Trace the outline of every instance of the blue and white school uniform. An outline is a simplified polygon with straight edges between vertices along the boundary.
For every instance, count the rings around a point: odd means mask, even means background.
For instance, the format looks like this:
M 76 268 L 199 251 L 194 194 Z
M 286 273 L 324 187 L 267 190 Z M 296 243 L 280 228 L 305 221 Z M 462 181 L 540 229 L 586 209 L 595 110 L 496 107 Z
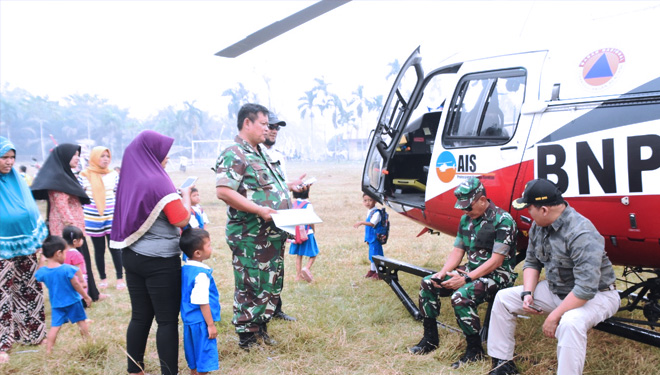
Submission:
M 182 279 L 181 317 L 184 324 L 184 350 L 189 369 L 194 369 L 198 372 L 207 372 L 219 369 L 219 359 L 216 339 L 209 339 L 207 326 L 199 305 L 209 304 L 214 322 L 221 320 L 221 308 L 219 302 L 219 294 L 212 275 L 212 269 L 203 263 L 188 259 L 181 269 Z
M 375 227 L 380 221 L 380 211 L 375 207 L 368 211 L 366 221 L 374 225 L 374 227 L 369 226 L 365 224 L 365 236 L 364 241 L 368 243 L 369 247 L 369 260 L 373 263 L 372 257 L 376 255 L 382 256 L 384 255 L 382 245 L 377 239 Z
M 314 235 L 314 231 L 310 225 L 304 225 L 307 233 L 308 239 L 300 244 L 291 243 L 289 254 L 310 257 L 316 257 L 319 252 L 319 248 L 315 239 Z M 308 200 L 304 199 L 297 199 L 297 205 L 301 207 L 304 203 L 308 203 L 301 209 L 312 209 L 312 204 Z
M 48 288 L 51 307 L 51 327 L 58 327 L 65 323 L 69 322 L 74 323 L 85 320 L 87 318 L 82 301 L 82 297 L 73 287 L 71 280 L 75 275 L 79 268 L 67 264 L 63 264 L 55 268 L 43 267 L 39 268 L 35 274 L 35 279 L 40 282 L 44 282 Z

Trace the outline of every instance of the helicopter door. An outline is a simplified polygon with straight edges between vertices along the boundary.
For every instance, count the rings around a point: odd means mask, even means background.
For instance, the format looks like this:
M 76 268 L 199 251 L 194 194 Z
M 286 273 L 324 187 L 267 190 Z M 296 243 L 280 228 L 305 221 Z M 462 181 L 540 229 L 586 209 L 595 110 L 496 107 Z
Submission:
M 362 181 L 362 190 L 378 202 L 383 203 L 385 191 L 385 182 L 388 164 L 395 149 L 403 127 L 412 110 L 411 106 L 420 87 L 424 76 L 421 64 L 420 48 L 418 46 L 403 65 L 394 83 L 391 91 L 385 103 L 374 132 L 366 159 Z
M 465 63 L 458 73 L 459 78 L 450 101 L 445 106 L 444 127 L 441 133 L 441 142 L 436 142 L 431 167 L 436 173 L 430 174 L 427 192 L 427 207 L 432 199 L 434 210 L 450 213 L 458 220 L 462 212 L 453 209 L 455 201 L 452 190 L 462 181 L 473 176 L 480 177 L 489 197 L 497 206 L 509 210 L 515 183 L 521 170 L 523 153 L 526 147 L 533 116 L 523 114 L 523 104 L 539 102 L 539 89 L 540 73 L 546 54 L 545 50 L 532 53 L 504 56 Z

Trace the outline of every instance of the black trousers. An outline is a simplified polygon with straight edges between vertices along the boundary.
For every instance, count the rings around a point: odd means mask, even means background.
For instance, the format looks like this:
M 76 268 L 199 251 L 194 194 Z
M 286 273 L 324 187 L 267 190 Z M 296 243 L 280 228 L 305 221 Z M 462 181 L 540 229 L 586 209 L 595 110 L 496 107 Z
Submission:
M 111 254 L 116 273 L 116 279 L 123 279 L 123 273 L 121 249 L 113 249 L 109 247 L 110 235 L 108 235 L 100 237 L 90 237 L 94 248 L 95 260 L 100 279 L 102 280 L 106 280 L 105 263 L 105 257 L 104 259 L 106 245 L 107 244 Z
M 99 292 L 96 285 L 94 275 L 92 271 L 92 267 L 90 254 L 88 246 L 85 237 L 83 237 L 83 245 L 78 249 L 82 254 L 84 258 L 85 264 L 87 271 L 87 275 L 88 293 L 90 297 L 93 301 L 98 301 L 99 297 Z
M 177 256 L 166 258 L 144 256 L 136 253 L 129 248 L 125 248 L 122 252 L 123 262 L 125 268 L 126 280 L 131 302 L 131 320 L 127 332 L 128 373 L 137 373 L 144 370 L 144 355 L 151 325 L 155 317 L 158 326 L 156 334 L 156 344 L 161 367 L 161 375 L 178 374 L 179 341 L 178 320 L 181 297 L 181 258 Z

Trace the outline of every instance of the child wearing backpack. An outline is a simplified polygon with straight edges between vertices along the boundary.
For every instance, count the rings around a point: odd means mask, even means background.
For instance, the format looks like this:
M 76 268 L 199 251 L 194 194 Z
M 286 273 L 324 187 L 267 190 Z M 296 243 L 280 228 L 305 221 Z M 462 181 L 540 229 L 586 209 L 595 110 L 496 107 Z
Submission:
M 371 197 L 366 194 L 363 194 L 363 204 L 368 210 L 366 221 L 359 221 L 354 224 L 354 228 L 359 228 L 359 226 L 364 225 L 365 229 L 365 234 L 364 241 L 369 245 L 369 259 L 371 263 L 371 267 L 367 274 L 363 277 L 376 280 L 380 280 L 374 263 L 372 257 L 376 255 L 384 256 L 381 240 L 378 237 L 377 228 L 382 227 L 381 220 L 381 211 L 375 207 L 376 203 Z
M 308 282 L 313 282 L 313 277 L 311 270 L 312 266 L 319 252 L 318 246 L 314 236 L 314 231 L 315 227 L 313 223 L 310 225 L 301 225 L 296 228 L 296 237 L 290 247 L 289 255 L 297 255 L 296 264 L 296 272 L 295 281 L 304 280 Z M 311 186 L 300 192 L 292 192 L 295 199 L 293 209 L 311 209 L 312 205 L 309 200 L 309 193 Z M 304 256 L 309 258 L 308 262 L 306 267 L 302 267 L 302 261 Z

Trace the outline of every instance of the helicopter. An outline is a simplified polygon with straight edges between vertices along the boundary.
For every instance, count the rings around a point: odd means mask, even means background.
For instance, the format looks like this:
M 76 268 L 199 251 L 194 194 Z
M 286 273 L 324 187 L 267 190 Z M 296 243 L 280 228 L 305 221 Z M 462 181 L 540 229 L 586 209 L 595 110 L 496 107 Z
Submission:
M 606 251 L 613 264 L 623 266 L 623 273 L 617 284 L 626 286 L 620 293 L 623 304 L 619 311 L 641 311 L 646 320 L 612 317 L 595 328 L 660 348 L 660 334 L 653 329 L 660 327 L 660 225 L 655 215 L 660 203 L 660 69 L 652 63 L 651 52 L 643 48 L 581 45 L 571 48 L 534 50 L 466 60 L 457 59 L 424 74 L 419 46 L 406 60 L 385 103 L 373 133 L 362 176 L 362 191 L 379 202 L 423 226 L 422 233 L 455 234 L 463 212 L 454 208 L 454 189 L 464 180 L 473 177 L 480 178 L 491 201 L 511 213 L 518 226 L 518 263 L 524 259 L 528 234 L 532 221 L 527 212 L 512 209 L 512 201 L 521 196 L 527 182 L 536 178 L 547 178 L 558 186 L 569 204 L 592 221 L 605 240 Z M 398 272 L 405 272 L 422 277 L 436 272 L 386 257 L 373 257 L 380 275 L 416 319 L 421 319 L 418 308 L 399 283 Z M 481 338 L 487 338 L 485 326 Z

